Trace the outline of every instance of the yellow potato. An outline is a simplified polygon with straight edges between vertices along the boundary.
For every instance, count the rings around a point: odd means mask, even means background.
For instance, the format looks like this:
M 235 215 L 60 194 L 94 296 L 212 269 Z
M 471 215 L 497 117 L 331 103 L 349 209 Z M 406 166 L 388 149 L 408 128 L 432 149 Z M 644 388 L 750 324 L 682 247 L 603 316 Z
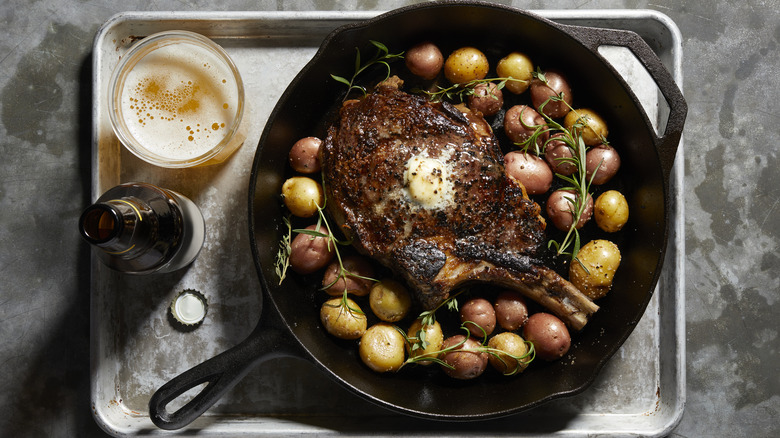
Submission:
M 498 355 L 491 354 L 489 357 L 489 362 L 495 369 L 503 374 L 513 374 L 521 372 L 528 366 L 528 358 L 519 361 L 511 356 L 520 357 L 524 355 L 528 352 L 528 348 L 522 337 L 512 332 L 503 332 L 491 338 L 488 342 L 488 347 L 495 349 L 508 354 L 498 353 Z
M 369 328 L 361 338 L 359 348 L 359 353 L 362 360 L 368 367 L 377 372 L 383 372 L 396 371 L 403 365 L 405 357 L 405 341 L 404 337 L 396 328 L 389 324 L 385 323 L 379 323 Z
M 618 232 L 626 223 L 629 216 L 629 209 L 628 204 L 625 198 L 619 191 L 614 190 L 610 190 L 600 195 L 595 202 L 594 207 L 594 217 L 597 224 L 601 229 L 607 232 Z
M 411 307 L 411 296 L 405 287 L 400 283 L 391 279 L 386 279 L 373 285 L 369 293 L 369 303 L 372 310 L 377 317 L 382 320 L 388 322 L 396 322 L 404 318 Z
M 451 82 L 455 84 L 463 84 L 471 81 L 485 78 L 489 69 L 489 63 L 486 56 L 479 50 L 473 47 L 463 47 L 456 50 L 450 54 L 444 64 L 444 69 L 445 77 Z
M 621 259 L 619 248 L 613 242 L 606 240 L 594 240 L 589 242 L 581 248 L 577 255 L 579 262 L 572 260 L 569 270 L 569 280 L 582 292 L 593 300 L 603 297 L 610 290 L 615 273 L 619 266 Z
M 574 134 L 576 130 L 580 132 L 584 142 L 588 146 L 594 146 L 603 143 L 608 134 L 608 129 L 606 123 L 598 113 L 590 109 L 584 108 L 571 111 L 564 117 L 564 127 Z
M 359 339 L 366 332 L 367 320 L 365 315 L 357 304 L 351 299 L 346 299 L 346 306 L 343 305 L 342 298 L 334 298 L 325 302 L 322 306 L 320 312 L 321 321 L 328 333 L 341 339 Z
M 505 85 L 506 89 L 515 94 L 520 94 L 527 90 L 531 81 L 534 68 L 530 59 L 524 54 L 517 52 L 513 52 L 500 60 L 496 67 L 496 72 L 499 77 L 506 78 L 510 77 L 517 80 L 507 81 Z
M 310 217 L 317 213 L 319 206 L 324 206 L 324 194 L 322 188 L 318 182 L 308 177 L 296 176 L 286 180 L 282 187 L 283 201 L 292 214 L 298 217 Z
M 443 332 L 440 324 L 436 321 L 432 324 L 426 324 L 423 331 L 422 320 L 416 319 L 407 331 L 407 336 L 410 341 L 408 348 L 410 357 L 415 357 L 427 354 L 431 357 L 436 357 L 438 352 L 442 349 L 444 338 Z M 424 365 L 428 365 L 434 362 L 429 361 L 420 361 L 419 364 Z M 427 345 L 422 349 L 422 339 L 423 335 Z

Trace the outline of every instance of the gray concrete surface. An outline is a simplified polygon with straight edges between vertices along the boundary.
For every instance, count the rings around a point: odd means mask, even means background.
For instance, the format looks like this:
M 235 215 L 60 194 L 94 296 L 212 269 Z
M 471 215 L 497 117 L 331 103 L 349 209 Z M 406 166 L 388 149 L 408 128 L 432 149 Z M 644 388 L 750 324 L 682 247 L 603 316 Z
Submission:
M 668 14 L 682 30 L 684 41 L 684 91 L 690 108 L 685 133 L 686 240 L 687 404 L 682 420 L 671 437 L 767 437 L 780 435 L 780 373 L 778 356 L 780 189 L 778 146 L 780 130 L 780 0 L 725 1 L 675 0 L 549 0 L 511 2 L 526 9 L 556 9 L 649 8 Z M 90 97 L 90 50 L 97 28 L 114 13 L 126 10 L 388 9 L 407 3 L 400 1 L 248 1 L 162 0 L 150 1 L 4 0 L 0 6 L 0 156 L 0 437 L 81 437 L 104 436 L 91 417 L 89 390 L 89 287 L 88 250 L 76 232 L 76 220 L 89 199 Z

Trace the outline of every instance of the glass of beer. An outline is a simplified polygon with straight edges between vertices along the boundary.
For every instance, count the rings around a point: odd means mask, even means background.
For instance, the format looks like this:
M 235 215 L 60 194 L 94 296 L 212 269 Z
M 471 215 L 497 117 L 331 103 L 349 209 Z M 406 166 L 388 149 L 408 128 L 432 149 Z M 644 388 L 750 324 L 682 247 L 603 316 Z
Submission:
M 238 70 L 224 49 L 205 36 L 188 31 L 172 30 L 153 34 L 137 42 L 120 60 L 110 80 L 109 113 L 113 129 L 122 144 L 137 157 L 160 167 L 181 168 L 220 163 L 233 153 L 246 139 L 246 123 L 242 123 L 244 112 L 244 86 Z

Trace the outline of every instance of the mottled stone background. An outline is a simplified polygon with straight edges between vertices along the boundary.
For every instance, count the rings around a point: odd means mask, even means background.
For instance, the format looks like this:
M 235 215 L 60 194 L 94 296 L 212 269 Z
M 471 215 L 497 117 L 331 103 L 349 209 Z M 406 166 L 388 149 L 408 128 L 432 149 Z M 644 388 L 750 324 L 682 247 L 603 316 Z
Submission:
M 654 1 L 548 0 L 510 2 L 525 9 L 649 8 L 668 14 L 680 27 L 684 40 L 684 91 L 690 108 L 685 133 L 686 288 L 687 348 L 687 404 L 683 420 L 671 436 L 771 437 L 780 434 L 780 374 L 778 352 L 779 279 L 780 181 L 777 153 L 780 135 L 780 0 L 658 0 Z M 82 122 L 91 109 L 89 56 L 95 31 L 113 14 L 127 10 L 310 10 L 385 10 L 408 3 L 401 1 L 255 1 L 155 0 L 151 1 L 5 0 L 0 5 L 0 181 L 0 437 L 79 437 L 104 436 L 91 418 L 89 394 L 89 284 L 88 251 L 75 231 L 78 216 L 89 200 L 89 169 L 90 125 Z

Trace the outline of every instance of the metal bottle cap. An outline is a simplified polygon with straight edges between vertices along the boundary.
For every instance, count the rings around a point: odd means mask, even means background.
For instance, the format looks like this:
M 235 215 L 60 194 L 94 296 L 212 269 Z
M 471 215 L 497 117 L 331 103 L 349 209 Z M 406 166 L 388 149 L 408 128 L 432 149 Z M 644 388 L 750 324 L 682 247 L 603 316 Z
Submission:
M 198 325 L 202 322 L 206 315 L 208 307 L 206 298 L 198 291 L 190 289 L 186 289 L 176 296 L 172 302 L 170 308 L 171 313 L 174 319 L 183 325 L 190 326 Z

